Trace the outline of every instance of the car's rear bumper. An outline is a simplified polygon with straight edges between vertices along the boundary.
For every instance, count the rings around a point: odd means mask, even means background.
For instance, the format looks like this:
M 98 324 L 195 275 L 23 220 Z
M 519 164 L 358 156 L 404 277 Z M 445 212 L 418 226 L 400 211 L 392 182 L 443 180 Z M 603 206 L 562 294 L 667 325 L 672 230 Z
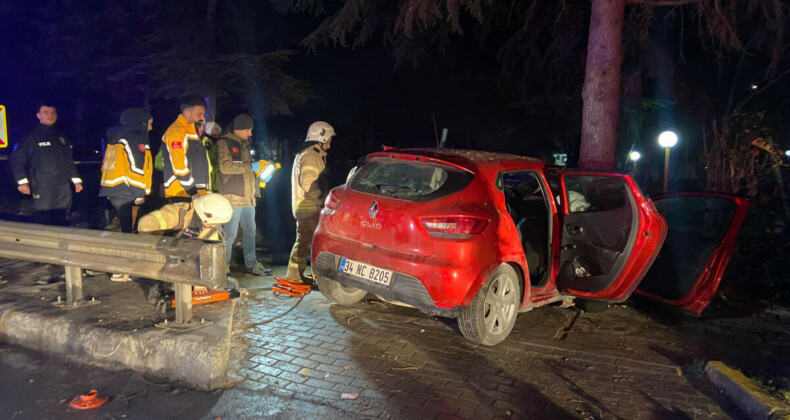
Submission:
M 426 313 L 436 315 L 455 318 L 458 314 L 458 308 L 448 308 L 436 306 L 433 299 L 421 281 L 414 277 L 394 270 L 390 287 L 368 281 L 345 273 L 337 272 L 341 256 L 325 251 L 319 253 L 312 265 L 313 272 L 320 277 L 334 280 L 347 287 L 354 287 L 376 295 L 387 301 L 398 301 L 412 306 Z

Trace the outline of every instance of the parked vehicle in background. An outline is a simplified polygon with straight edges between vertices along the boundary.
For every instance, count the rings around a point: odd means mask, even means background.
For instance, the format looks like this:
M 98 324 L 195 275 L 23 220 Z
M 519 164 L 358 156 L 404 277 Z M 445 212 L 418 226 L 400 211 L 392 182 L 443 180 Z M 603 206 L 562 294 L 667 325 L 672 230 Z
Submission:
M 628 174 L 590 170 L 567 170 L 529 157 L 477 151 L 440 149 L 392 149 L 368 155 L 365 164 L 358 168 L 345 185 L 334 188 L 327 197 L 313 242 L 312 269 L 322 293 L 331 301 L 345 305 L 357 303 L 369 293 L 387 301 L 409 304 L 428 314 L 457 318 L 462 335 L 478 344 L 493 345 L 504 340 L 513 328 L 518 313 L 557 301 L 582 298 L 588 301 L 622 302 L 632 294 L 655 261 L 661 261 L 660 273 L 649 275 L 643 294 L 698 314 L 712 297 L 725 267 L 748 202 L 743 199 L 718 194 L 674 195 L 660 198 L 654 205 Z M 669 231 L 670 252 L 659 256 Z M 669 229 L 657 206 L 669 216 Z M 698 240 L 706 246 L 693 246 Z M 682 216 L 691 209 L 693 216 Z M 701 226 L 694 223 L 701 216 Z

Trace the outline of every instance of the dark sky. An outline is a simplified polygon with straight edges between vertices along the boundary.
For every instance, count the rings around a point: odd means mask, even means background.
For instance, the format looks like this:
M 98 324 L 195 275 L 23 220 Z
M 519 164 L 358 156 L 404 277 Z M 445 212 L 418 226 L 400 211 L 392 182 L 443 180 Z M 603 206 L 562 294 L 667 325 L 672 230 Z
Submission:
M 280 13 L 267 1 L 219 2 L 217 20 L 221 35 L 220 48 L 227 52 L 259 53 L 288 48 L 298 53 L 284 71 L 309 83 L 313 95 L 304 105 L 293 107 L 293 116 L 271 116 L 255 131 L 259 142 L 272 135 L 297 146 L 310 122 L 323 119 L 335 125 L 338 133 L 336 150 L 352 160 L 385 144 L 404 147 L 434 147 L 438 130 L 449 128 L 448 146 L 514 152 L 547 159 L 555 151 L 575 153 L 581 117 L 581 82 L 583 78 L 583 54 L 572 57 L 570 73 L 575 75 L 560 105 L 527 109 L 515 105 L 520 98 L 511 84 L 496 84 L 499 70 L 497 39 L 481 44 L 471 37 L 458 37 L 442 55 L 432 48 L 430 56 L 416 69 L 407 64 L 396 69 L 389 49 L 375 36 L 367 46 L 353 50 L 342 48 L 320 48 L 316 56 L 298 44 L 322 19 L 298 13 Z M 80 42 L 69 44 L 48 43 L 42 48 L 40 35 L 71 16 L 87 15 L 110 7 L 97 1 L 46 0 L 39 2 L 0 2 L 0 102 L 8 107 L 11 141 L 17 139 L 35 123 L 35 104 L 39 97 L 54 101 L 59 111 L 59 124 L 78 147 L 78 155 L 90 156 L 108 127 L 114 125 L 122 108 L 141 105 L 142 97 L 131 95 L 125 100 L 113 97 L 112 92 L 138 84 L 140 80 L 108 81 L 109 75 L 98 71 L 87 84 L 60 82 L 57 76 L 71 59 L 80 55 L 79 48 L 95 42 L 96 59 L 79 61 L 87 68 L 99 65 L 103 56 L 128 47 L 117 33 L 152 31 L 133 16 L 107 17 L 101 28 L 74 35 Z M 675 100 L 682 95 L 675 90 L 679 81 L 691 86 L 684 94 L 694 96 L 697 88 L 715 101 L 727 96 L 729 85 L 725 72 L 693 46 L 679 67 L 665 71 L 656 71 L 644 82 L 647 96 L 661 96 L 662 89 L 672 92 Z M 154 96 L 148 98 L 156 120 L 152 139 L 158 139 L 177 114 L 176 100 Z M 647 118 L 652 131 L 662 124 L 658 114 L 668 114 L 675 124 L 699 135 L 697 121 L 685 117 L 700 107 L 679 104 Z M 237 97 L 219 98 L 218 122 L 224 124 L 240 111 L 252 112 Z M 677 65 L 677 28 L 671 24 L 659 25 L 657 43 L 663 42 L 672 55 L 668 65 Z M 169 2 L 144 1 L 119 3 L 147 8 L 166 7 L 176 11 L 180 5 L 201 3 L 176 0 Z M 773 96 L 763 107 L 788 107 L 787 94 Z M 643 65 L 650 53 L 643 51 L 624 65 Z M 621 137 L 621 148 L 630 148 L 630 140 Z M 203 31 L 199 21 L 187 30 Z M 540 79 L 523 82 L 540 86 Z M 669 74 L 669 87 L 660 87 Z M 778 91 L 788 87 L 786 83 L 775 86 Z M 44 56 L 61 57 L 53 63 Z

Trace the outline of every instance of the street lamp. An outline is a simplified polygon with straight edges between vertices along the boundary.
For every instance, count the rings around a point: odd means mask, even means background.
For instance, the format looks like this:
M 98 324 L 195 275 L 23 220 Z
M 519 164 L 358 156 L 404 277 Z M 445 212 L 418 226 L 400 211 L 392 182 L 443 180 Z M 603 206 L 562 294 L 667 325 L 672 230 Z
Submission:
M 790 157 L 790 149 L 788 149 L 787 151 L 786 149 L 785 155 L 788 157 Z
M 634 169 L 634 173 L 636 173 L 636 168 L 637 162 L 641 157 L 641 156 L 640 152 L 636 151 L 632 151 L 629 155 L 629 159 L 633 162 Z
M 659 145 L 665 149 L 664 181 L 663 184 L 663 192 L 666 193 L 668 189 L 668 177 L 669 169 L 670 153 L 670 149 L 676 145 L 678 140 L 678 137 L 676 133 L 672 131 L 663 131 L 658 137 L 658 141 Z

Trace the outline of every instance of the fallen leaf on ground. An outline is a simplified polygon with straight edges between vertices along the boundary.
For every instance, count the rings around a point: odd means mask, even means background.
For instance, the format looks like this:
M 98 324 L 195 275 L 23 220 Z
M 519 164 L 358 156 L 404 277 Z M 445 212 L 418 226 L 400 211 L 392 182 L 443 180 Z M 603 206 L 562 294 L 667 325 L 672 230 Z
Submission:
M 341 400 L 355 400 L 358 398 L 359 394 L 357 393 L 342 393 L 341 396 Z
M 311 370 L 308 368 L 301 368 L 297 373 L 301 375 L 306 376 L 310 373 Z

